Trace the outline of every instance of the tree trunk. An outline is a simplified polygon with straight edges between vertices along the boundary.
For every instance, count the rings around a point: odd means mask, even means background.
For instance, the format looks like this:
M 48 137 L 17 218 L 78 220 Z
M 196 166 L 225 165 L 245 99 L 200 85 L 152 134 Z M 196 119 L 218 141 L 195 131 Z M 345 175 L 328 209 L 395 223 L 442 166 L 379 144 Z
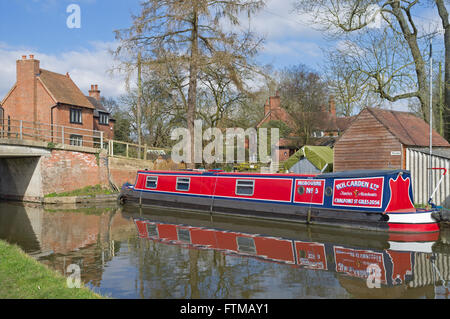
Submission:
M 403 35 L 408 44 L 412 56 L 414 61 L 418 87 L 417 94 L 417 98 L 419 99 L 421 107 L 421 111 L 425 121 L 429 124 L 429 112 L 428 99 L 429 95 L 427 81 L 427 74 L 424 60 L 421 53 L 417 40 L 417 30 L 415 26 L 411 20 L 406 18 L 402 10 L 400 5 L 400 1 L 395 1 L 390 4 L 392 11 L 396 18 L 399 23 Z M 412 31 L 411 30 L 408 21 L 411 25 Z
M 444 117 L 443 115 L 444 123 L 444 136 L 449 142 L 450 138 L 450 29 L 449 16 L 443 0 L 436 0 L 436 4 L 438 9 L 439 15 L 442 21 L 442 25 L 444 30 L 445 59 L 445 63 L 444 65 L 445 71 L 444 79 L 445 77 L 444 88 Z
M 187 165 L 188 168 L 195 168 L 194 155 L 195 148 L 194 137 L 194 126 L 197 96 L 197 87 L 198 65 L 198 20 L 197 7 L 194 3 L 192 25 L 191 50 L 191 54 L 189 72 L 189 81 L 187 111 L 187 124 L 188 130 L 190 134 L 190 149 L 191 153 Z
M 138 66 L 138 89 L 137 110 L 137 122 L 138 144 L 138 157 L 140 160 L 141 156 L 141 152 L 142 134 L 142 125 L 141 121 L 142 117 L 141 105 L 142 97 L 142 90 L 141 61 L 141 52 L 139 52 L 138 55 L 137 68 Z

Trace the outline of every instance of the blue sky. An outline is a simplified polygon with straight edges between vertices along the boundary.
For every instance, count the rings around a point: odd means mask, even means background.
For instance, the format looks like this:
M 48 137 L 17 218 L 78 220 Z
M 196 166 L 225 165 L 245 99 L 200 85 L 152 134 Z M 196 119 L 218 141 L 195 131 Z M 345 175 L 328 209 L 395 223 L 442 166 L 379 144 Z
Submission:
M 0 97 L 4 97 L 15 82 L 15 61 L 25 54 L 34 54 L 41 62 L 42 68 L 61 73 L 69 72 L 72 78 L 83 91 L 87 92 L 91 84 L 98 84 L 104 96 L 117 96 L 126 92 L 122 76 L 116 74 L 112 75 L 108 72 L 114 62 L 108 51 L 115 43 L 114 30 L 125 28 L 131 25 L 131 14 L 139 14 L 139 0 L 0 0 L 0 82 Z M 258 57 L 258 61 L 264 64 L 270 63 L 276 68 L 302 63 L 318 70 L 323 60 L 321 47 L 331 47 L 337 44 L 324 40 L 322 34 L 310 26 L 308 18 L 292 12 L 292 0 L 266 0 L 266 6 L 251 22 L 252 28 L 266 38 L 264 48 Z M 68 29 L 66 22 L 69 15 L 66 10 L 70 4 L 78 4 L 81 9 L 81 29 Z
M 25 54 L 34 54 L 41 62 L 42 68 L 61 73 L 69 72 L 74 80 L 83 91 L 87 91 L 91 84 L 98 83 L 104 96 L 116 96 L 126 92 L 122 78 L 118 75 L 111 76 L 108 71 L 113 62 L 107 50 L 114 46 L 115 40 L 114 30 L 125 28 L 131 25 L 131 15 L 139 13 L 139 0 L 0 0 L 0 66 L 3 71 L 0 77 L 0 96 L 4 97 L 15 81 L 15 61 Z M 302 18 L 292 12 L 291 0 L 280 1 L 269 0 L 266 7 L 252 22 L 252 27 L 267 38 L 264 49 L 258 57 L 258 61 L 264 64 L 270 63 L 279 68 L 294 64 L 303 63 L 314 67 L 321 62 L 321 45 L 325 45 L 319 32 L 312 30 Z M 81 28 L 68 29 L 66 21 L 70 14 L 65 11 L 70 4 L 79 4 L 81 11 Z

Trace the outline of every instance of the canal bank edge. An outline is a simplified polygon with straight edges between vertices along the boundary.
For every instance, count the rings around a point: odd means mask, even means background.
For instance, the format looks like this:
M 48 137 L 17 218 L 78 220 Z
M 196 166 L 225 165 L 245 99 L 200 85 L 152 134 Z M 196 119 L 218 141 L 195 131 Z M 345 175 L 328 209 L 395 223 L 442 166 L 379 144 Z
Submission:
M 106 195 L 86 196 L 77 196 L 55 197 L 44 197 L 42 204 L 67 204 L 90 203 L 96 203 L 115 202 L 117 201 L 118 193 Z
M 0 283 L 0 299 L 101 299 L 106 298 L 96 293 L 85 287 L 82 282 L 81 288 L 69 288 L 67 285 L 67 279 L 57 272 L 40 263 L 24 252 L 17 246 L 8 244 L 4 241 L 0 240 Z

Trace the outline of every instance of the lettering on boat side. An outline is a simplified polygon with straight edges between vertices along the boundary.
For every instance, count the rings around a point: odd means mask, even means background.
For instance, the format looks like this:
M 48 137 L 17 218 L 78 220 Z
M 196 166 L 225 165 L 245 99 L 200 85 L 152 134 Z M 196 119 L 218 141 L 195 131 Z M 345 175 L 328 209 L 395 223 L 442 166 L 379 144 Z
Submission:
M 227 314 L 268 314 L 268 304 L 251 304 L 243 303 L 245 304 L 235 303 L 227 303 L 222 306 L 224 307 L 209 305 L 195 305 L 188 303 L 185 305 L 181 306 L 180 311 L 181 314 L 202 314 L 211 317 L 215 311 Z
M 360 207 L 377 208 L 381 208 L 383 200 L 383 191 L 384 177 L 372 177 L 370 178 L 340 179 L 335 179 L 334 184 L 333 199 L 332 204 L 335 206 Z
M 297 190 L 294 196 L 294 203 L 303 203 L 310 204 L 323 205 L 324 201 L 324 197 L 325 179 L 296 179 L 295 183 Z M 302 192 L 297 191 L 302 188 Z

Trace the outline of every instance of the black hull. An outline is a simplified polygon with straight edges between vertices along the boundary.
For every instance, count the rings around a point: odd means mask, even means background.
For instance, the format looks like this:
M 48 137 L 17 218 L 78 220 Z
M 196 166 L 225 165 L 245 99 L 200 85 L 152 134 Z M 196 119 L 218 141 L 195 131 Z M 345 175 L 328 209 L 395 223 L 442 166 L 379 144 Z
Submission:
M 259 218 L 273 220 L 296 222 L 305 224 L 339 226 L 341 227 L 385 231 L 389 229 L 388 222 L 383 218 L 383 214 L 354 211 L 335 210 L 324 208 L 309 207 L 285 204 L 271 203 L 263 203 L 251 201 L 245 201 L 229 199 L 213 199 L 205 197 L 194 197 L 166 194 L 146 192 L 136 192 L 132 190 L 125 190 L 120 196 L 121 202 L 125 204 L 148 206 L 167 207 L 193 211 L 209 212 L 213 214 L 222 214 L 253 218 Z

